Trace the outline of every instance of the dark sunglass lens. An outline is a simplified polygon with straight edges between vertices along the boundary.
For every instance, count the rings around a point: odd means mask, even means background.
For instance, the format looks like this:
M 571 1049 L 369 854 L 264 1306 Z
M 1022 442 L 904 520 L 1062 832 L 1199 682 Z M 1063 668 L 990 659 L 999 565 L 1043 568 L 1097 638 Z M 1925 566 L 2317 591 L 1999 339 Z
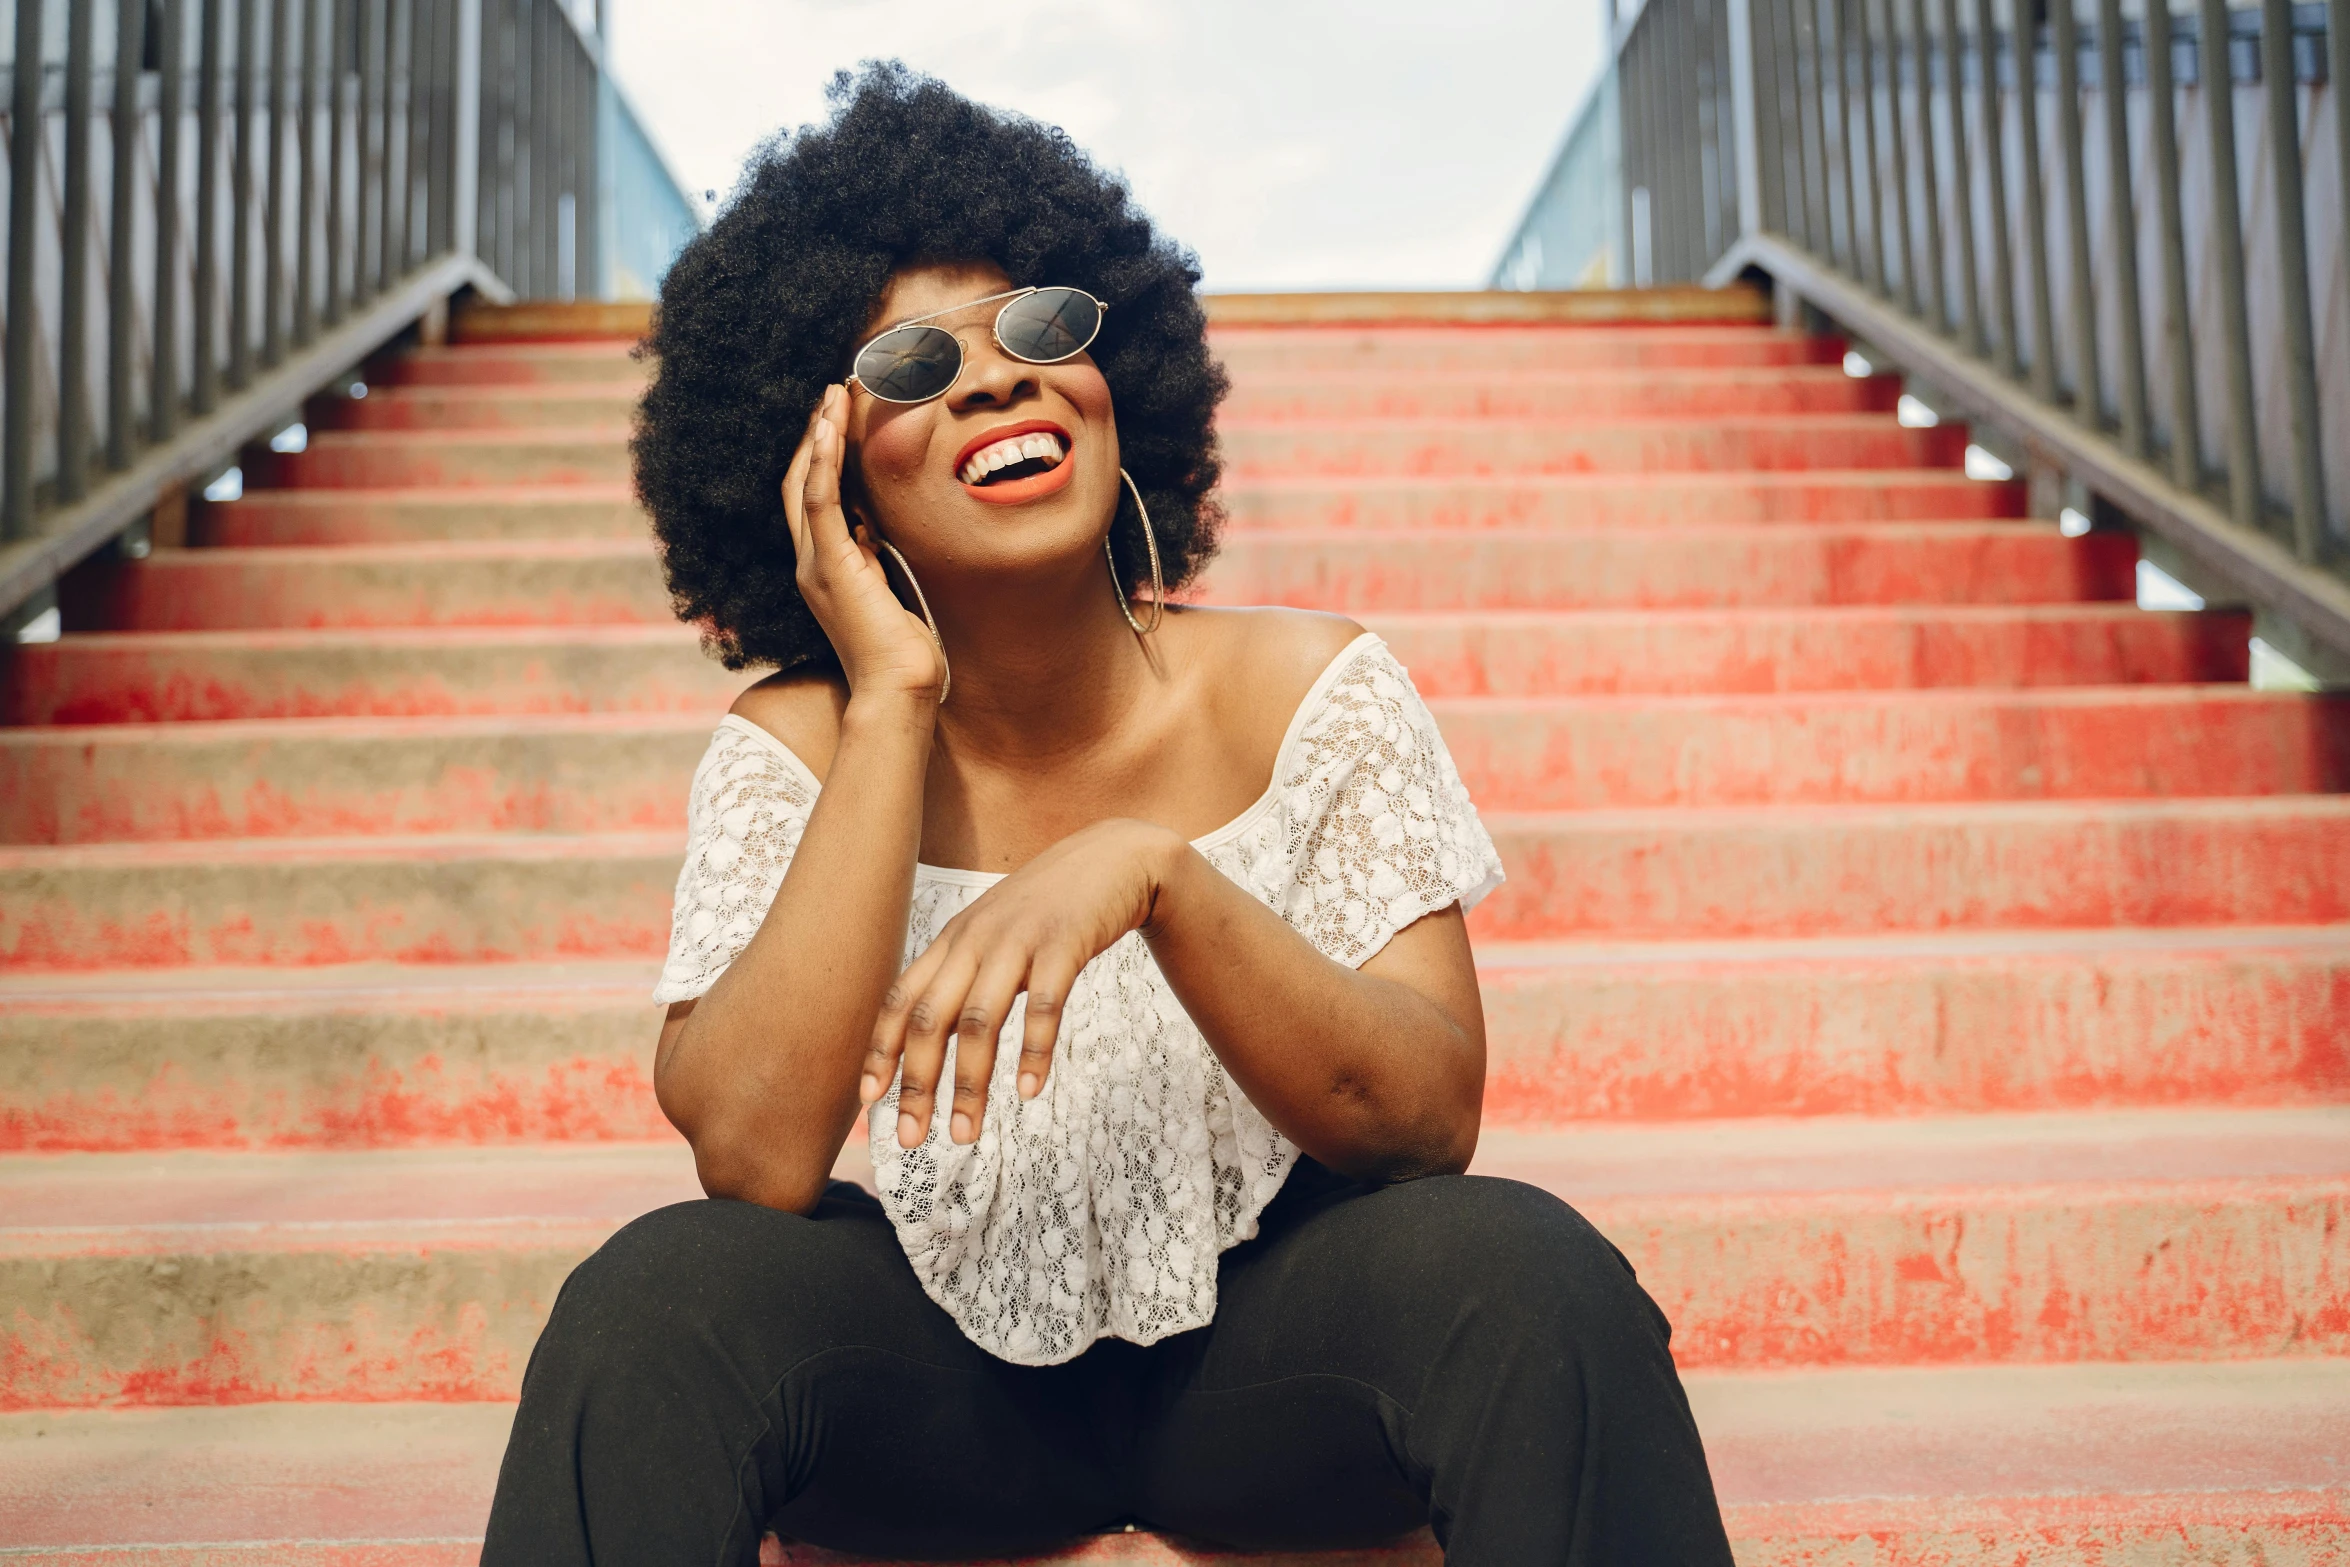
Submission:
M 1100 326 L 1100 311 L 1094 299 L 1082 290 L 1062 287 L 1044 288 L 1010 303 L 998 318 L 997 333 L 1007 353 L 1031 363 L 1050 363 L 1068 359 L 1085 350 Z
M 853 368 L 858 382 L 872 395 L 892 402 L 921 402 L 940 395 L 952 385 L 960 367 L 960 344 L 950 332 L 931 326 L 909 326 L 882 334 L 860 352 Z

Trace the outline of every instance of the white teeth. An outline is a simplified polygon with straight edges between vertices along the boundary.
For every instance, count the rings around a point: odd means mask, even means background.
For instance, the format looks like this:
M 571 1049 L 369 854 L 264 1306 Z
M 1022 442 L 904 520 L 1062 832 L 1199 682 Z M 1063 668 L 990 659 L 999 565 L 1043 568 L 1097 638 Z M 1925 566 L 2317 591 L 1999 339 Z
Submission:
M 991 472 L 1020 462 L 1034 460 L 1056 465 L 1065 457 L 1065 447 L 1060 437 L 1048 432 L 1034 432 L 1026 435 L 1006 438 L 980 450 L 963 465 L 959 476 L 964 483 L 977 485 Z

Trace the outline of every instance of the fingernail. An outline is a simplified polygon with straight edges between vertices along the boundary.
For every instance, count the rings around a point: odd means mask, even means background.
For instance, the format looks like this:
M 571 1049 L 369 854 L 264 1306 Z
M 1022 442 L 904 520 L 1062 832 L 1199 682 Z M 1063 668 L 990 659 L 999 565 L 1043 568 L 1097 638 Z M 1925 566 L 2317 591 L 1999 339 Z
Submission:
M 971 1142 L 974 1136 L 970 1116 L 962 1112 L 957 1112 L 951 1117 L 950 1132 L 952 1140 L 959 1145 Z
M 1022 1074 L 1019 1079 L 1019 1093 L 1023 1099 L 1033 1099 L 1039 1091 L 1041 1086 L 1039 1078 L 1033 1074 Z
M 902 1113 L 899 1120 L 898 1135 L 901 1147 L 911 1148 L 919 1145 L 922 1138 L 922 1127 L 920 1121 L 910 1113 Z
M 860 1079 L 860 1098 L 862 1103 L 869 1105 L 877 1101 L 882 1092 L 882 1085 L 877 1076 L 867 1075 Z

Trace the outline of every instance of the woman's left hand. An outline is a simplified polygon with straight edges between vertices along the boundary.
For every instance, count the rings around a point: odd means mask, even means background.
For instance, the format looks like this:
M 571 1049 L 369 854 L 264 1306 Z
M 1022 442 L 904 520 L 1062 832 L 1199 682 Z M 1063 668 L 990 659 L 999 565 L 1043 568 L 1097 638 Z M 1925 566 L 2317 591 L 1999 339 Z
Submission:
M 951 1141 L 965 1145 L 978 1138 L 994 1069 L 999 1031 L 1021 992 L 1028 996 L 1019 1060 L 1019 1090 L 1024 1100 L 1040 1093 L 1049 1070 L 1064 1005 L 1080 969 L 1123 936 L 1150 921 L 1164 877 L 1190 847 L 1170 829 L 1131 819 L 1097 823 L 1060 841 L 992 887 L 944 926 L 930 947 L 908 966 L 884 998 L 862 1073 L 860 1096 L 868 1106 L 882 1097 L 902 1057 L 898 1131 L 900 1147 L 919 1146 L 931 1124 L 949 1036 L 957 1040 L 950 1133 Z

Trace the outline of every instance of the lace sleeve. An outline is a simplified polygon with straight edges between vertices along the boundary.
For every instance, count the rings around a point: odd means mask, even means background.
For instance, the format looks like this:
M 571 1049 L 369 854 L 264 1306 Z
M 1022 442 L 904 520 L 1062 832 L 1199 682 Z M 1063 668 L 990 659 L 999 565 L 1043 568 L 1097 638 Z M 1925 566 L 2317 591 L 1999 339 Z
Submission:
M 687 852 L 675 891 L 670 952 L 652 999 L 664 1004 L 702 996 L 755 935 L 779 887 L 811 813 L 819 786 L 804 765 L 779 743 L 746 721 L 730 716 L 719 727 L 694 776 L 689 800 Z
M 1290 882 L 1281 908 L 1287 920 L 1334 960 L 1358 967 L 1410 923 L 1457 902 L 1468 910 L 1503 880 L 1502 865 L 1433 719 L 1405 671 L 1381 641 L 1368 637 L 1338 671 L 1300 729 L 1297 756 L 1284 775 Z

